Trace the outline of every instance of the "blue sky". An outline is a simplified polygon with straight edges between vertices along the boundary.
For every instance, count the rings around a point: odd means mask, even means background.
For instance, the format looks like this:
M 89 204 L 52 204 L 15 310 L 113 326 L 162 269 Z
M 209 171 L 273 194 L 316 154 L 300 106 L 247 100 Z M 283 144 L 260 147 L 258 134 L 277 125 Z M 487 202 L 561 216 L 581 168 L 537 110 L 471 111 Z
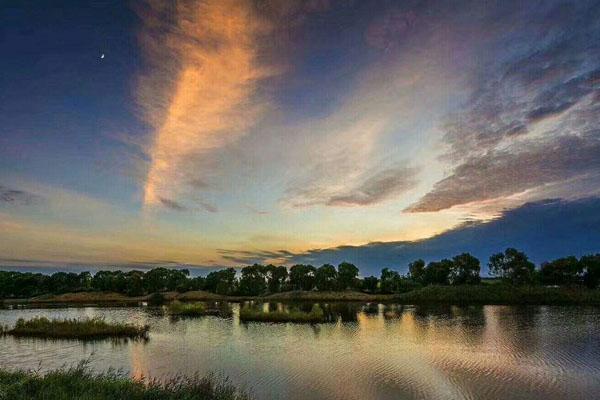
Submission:
M 289 264 L 310 259 L 312 263 L 353 261 L 370 271 L 385 266 L 402 268 L 409 257 L 451 257 L 457 246 L 436 247 L 436 252 L 423 253 L 423 246 L 478 228 L 490 233 L 504 221 L 528 220 L 528 228 L 544 232 L 540 237 L 509 229 L 497 244 L 475 234 L 463 247 L 486 259 L 493 245 L 526 248 L 538 262 L 550 257 L 592 251 L 599 233 L 588 225 L 575 224 L 563 246 L 544 246 L 542 238 L 561 227 L 562 220 L 550 218 L 557 203 L 592 221 L 599 214 L 594 202 L 600 186 L 600 1 L 559 2 L 329 1 L 182 1 L 169 4 L 157 1 L 105 1 L 3 2 L 0 11 L 0 187 L 0 265 L 51 268 L 68 265 L 193 265 L 206 268 L 258 261 Z M 399 243 L 414 243 L 406 254 L 388 251 Z

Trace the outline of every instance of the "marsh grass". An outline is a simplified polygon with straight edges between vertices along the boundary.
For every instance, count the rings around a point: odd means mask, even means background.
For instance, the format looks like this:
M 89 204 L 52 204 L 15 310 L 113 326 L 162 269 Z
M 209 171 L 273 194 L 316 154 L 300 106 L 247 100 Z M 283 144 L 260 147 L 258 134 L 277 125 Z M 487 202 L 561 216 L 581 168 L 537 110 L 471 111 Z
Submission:
M 195 375 L 190 377 L 178 376 L 165 380 L 147 379 L 143 381 L 133 380 L 123 373 L 119 371 L 110 370 L 100 374 L 91 372 L 85 361 L 74 367 L 58 369 L 44 374 L 34 371 L 11 371 L 0 369 L 0 399 L 23 400 L 69 400 L 74 399 L 97 400 L 164 400 L 178 399 L 195 400 L 248 400 L 249 396 L 238 390 L 226 379 L 219 379 L 212 375 L 202 377 Z
M 18 319 L 13 328 L 3 328 L 1 333 L 19 337 L 35 337 L 57 339 L 76 339 L 87 340 L 107 338 L 146 338 L 150 326 L 140 326 L 124 323 L 107 322 L 102 318 L 97 317 L 84 319 L 49 319 L 45 317 L 37 317 L 29 320 Z
M 207 314 L 207 310 L 203 303 L 184 303 L 177 301 L 175 301 L 168 305 L 168 314 L 176 316 L 190 316 L 188 317 L 197 316 L 203 316 Z
M 275 311 L 267 312 L 247 306 L 240 309 L 240 320 L 244 321 L 269 322 L 283 322 L 310 323 L 317 323 L 326 321 L 324 310 L 317 304 L 314 304 L 310 312 L 304 312 L 295 310 L 287 311 Z
M 596 289 L 591 290 L 577 287 L 573 288 L 563 287 L 558 288 L 538 286 L 513 286 L 500 283 L 492 284 L 453 286 L 429 286 L 396 296 L 395 300 L 400 303 L 407 304 L 444 304 L 463 305 L 482 304 L 515 305 L 600 305 L 600 290 Z

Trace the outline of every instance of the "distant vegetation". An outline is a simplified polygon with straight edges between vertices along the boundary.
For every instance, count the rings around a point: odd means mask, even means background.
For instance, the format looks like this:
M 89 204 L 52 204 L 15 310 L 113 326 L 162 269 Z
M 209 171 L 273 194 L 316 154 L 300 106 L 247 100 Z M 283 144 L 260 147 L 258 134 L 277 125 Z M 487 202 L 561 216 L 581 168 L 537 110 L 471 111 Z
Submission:
M 452 258 L 426 263 L 421 259 L 408 264 L 408 272 L 405 276 L 388 268 L 383 269 L 379 277 L 371 276 L 359 278 L 359 268 L 345 261 L 336 267 L 330 264 L 315 267 L 311 265 L 300 264 L 290 267 L 256 264 L 242 268 L 239 274 L 232 268 L 211 272 L 205 277 L 190 278 L 188 269 L 155 268 L 147 272 L 137 271 L 100 271 L 93 275 L 89 272 L 77 273 L 58 272 L 51 275 L 5 271 L 0 271 L 0 298 L 27 298 L 47 294 L 59 294 L 71 292 L 115 292 L 131 296 L 140 296 L 168 291 L 183 292 L 201 290 L 221 295 L 246 296 L 258 296 L 291 291 L 315 291 L 324 292 L 353 290 L 371 294 L 399 294 L 431 285 L 455 286 L 480 284 L 481 261 L 466 252 Z M 523 252 L 510 248 L 491 256 L 488 263 L 490 274 L 505 283 L 516 286 L 535 285 L 597 288 L 600 282 L 600 254 L 579 257 L 567 257 L 544 263 L 537 269 Z M 159 299 L 160 295 L 154 294 L 154 298 Z
M 325 314 L 323 310 L 319 305 L 314 304 L 310 312 L 305 312 L 297 310 L 283 311 L 266 311 L 248 306 L 242 307 L 240 310 L 240 321 L 247 321 L 270 322 L 295 322 L 316 323 L 325 321 Z
M 80 339 L 85 340 L 107 338 L 142 338 L 147 335 L 149 326 L 139 326 L 123 323 L 108 323 L 104 319 L 98 318 L 84 319 L 80 320 L 74 319 L 50 319 L 43 317 L 37 317 L 29 320 L 19 319 L 13 328 L 3 328 L 1 333 L 15 336 L 24 337 L 37 337 L 57 339 Z
M 183 303 L 178 301 L 174 301 L 168 305 L 168 311 L 170 315 L 179 316 L 201 316 L 206 315 L 206 307 L 201 303 Z
M 124 374 L 113 371 L 100 374 L 95 374 L 88 369 L 87 365 L 83 363 L 73 368 L 56 370 L 43 375 L 36 372 L 26 371 L 11 371 L 0 369 L 0 398 L 15 400 L 68 400 L 75 399 L 98 400 L 173 400 L 177 399 L 198 400 L 246 400 L 250 398 L 239 391 L 225 380 L 219 380 L 212 376 L 204 377 L 193 376 L 189 377 L 178 376 L 166 381 L 150 380 L 146 383 L 133 380 Z

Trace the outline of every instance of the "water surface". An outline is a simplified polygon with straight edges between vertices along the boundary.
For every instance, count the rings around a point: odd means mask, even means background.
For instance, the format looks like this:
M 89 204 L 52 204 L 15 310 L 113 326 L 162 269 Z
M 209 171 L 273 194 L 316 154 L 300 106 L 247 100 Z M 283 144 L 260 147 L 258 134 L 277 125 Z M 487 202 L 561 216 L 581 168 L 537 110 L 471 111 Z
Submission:
M 151 308 L 81 308 L 0 310 L 0 325 L 12 325 L 18 317 L 29 318 L 39 316 L 72 318 L 102 316 L 108 320 L 125 321 L 151 325 L 149 341 L 114 341 L 84 342 L 0 337 L 0 365 L 11 368 L 51 369 L 88 359 L 92 368 L 104 370 L 110 367 L 122 369 L 137 378 L 215 372 L 226 375 L 238 386 L 244 387 L 257 398 L 320 399 L 595 399 L 600 391 L 600 309 L 581 307 L 510 307 L 506 306 L 446 307 L 421 307 L 367 304 L 335 304 L 324 307 L 333 322 L 315 325 L 240 323 L 237 316 L 240 305 L 233 304 L 233 318 L 173 319 Z M 264 305 L 271 308 L 286 308 L 282 305 Z

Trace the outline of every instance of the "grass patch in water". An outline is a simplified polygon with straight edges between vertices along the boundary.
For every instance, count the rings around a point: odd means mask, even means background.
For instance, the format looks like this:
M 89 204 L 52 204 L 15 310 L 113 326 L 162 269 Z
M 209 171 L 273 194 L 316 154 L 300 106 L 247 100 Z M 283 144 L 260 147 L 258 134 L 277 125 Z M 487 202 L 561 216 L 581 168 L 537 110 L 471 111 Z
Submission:
M 242 307 L 240 310 L 240 320 L 245 321 L 268 322 L 288 322 L 311 323 L 325 322 L 325 315 L 323 310 L 320 306 L 315 304 L 312 308 L 310 312 L 305 312 L 293 310 L 291 311 L 275 311 L 267 312 L 250 307 Z
M 45 317 L 37 317 L 29 320 L 19 319 L 13 328 L 4 328 L 1 333 L 21 337 L 35 337 L 57 339 L 97 339 L 114 337 L 115 338 L 146 338 L 149 329 L 148 325 L 140 326 L 124 323 L 107 322 L 102 318 L 97 317 L 82 319 L 49 319 Z
M 11 371 L 0 368 L 0 399 L 23 400 L 69 400 L 74 399 L 97 400 L 169 400 L 173 399 L 200 400 L 249 400 L 248 396 L 235 388 L 225 379 L 218 379 L 213 376 L 201 377 L 195 375 L 191 377 L 177 376 L 165 381 L 150 379 L 143 382 L 134 380 L 121 372 L 113 371 L 97 374 L 90 371 L 84 362 L 75 367 L 55 370 L 43 375 L 37 372 L 29 371 Z
M 175 301 L 168 305 L 168 311 L 170 315 L 179 316 L 203 316 L 207 314 L 207 310 L 203 303 L 184 303 L 177 301 Z

